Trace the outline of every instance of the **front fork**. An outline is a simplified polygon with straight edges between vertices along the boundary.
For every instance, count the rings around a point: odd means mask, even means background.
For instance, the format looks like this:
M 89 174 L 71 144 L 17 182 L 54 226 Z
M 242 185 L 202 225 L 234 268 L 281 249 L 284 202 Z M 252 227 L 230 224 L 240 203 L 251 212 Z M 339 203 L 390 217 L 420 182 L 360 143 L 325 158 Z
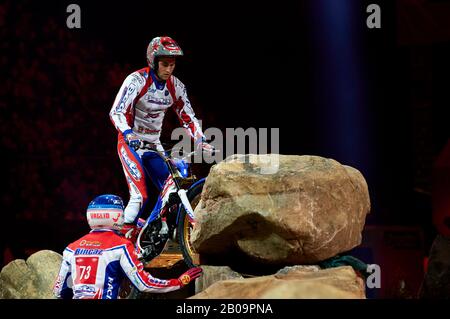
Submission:
M 167 205 L 169 201 L 170 195 L 177 192 L 179 198 L 187 213 L 191 223 L 193 223 L 195 219 L 193 210 L 188 198 L 187 194 L 187 190 L 180 187 L 177 182 L 173 178 L 170 174 L 165 184 L 161 193 L 162 199 L 161 210 L 168 209 Z
M 184 189 L 180 189 L 179 191 L 178 189 L 178 194 L 185 209 L 187 213 L 191 223 L 194 223 L 195 219 L 193 210 L 191 205 L 188 199 L 187 195 L 187 191 Z
M 171 193 L 177 193 L 180 200 L 186 211 L 191 223 L 193 224 L 195 219 L 193 210 L 187 196 L 187 192 L 185 189 L 181 189 L 173 179 L 172 175 L 169 175 L 168 179 L 167 179 L 161 192 L 161 207 L 157 210 L 152 212 L 151 216 L 148 218 L 140 232 L 137 239 L 137 243 L 139 251 L 142 251 L 143 249 L 140 244 L 140 240 L 145 230 L 151 222 L 157 218 L 164 209 L 168 209 L 168 204 L 169 198 Z M 166 222 L 162 221 L 163 223 L 161 231 L 168 231 L 168 227 Z M 175 241 L 176 237 L 176 231 L 175 229 L 173 236 Z

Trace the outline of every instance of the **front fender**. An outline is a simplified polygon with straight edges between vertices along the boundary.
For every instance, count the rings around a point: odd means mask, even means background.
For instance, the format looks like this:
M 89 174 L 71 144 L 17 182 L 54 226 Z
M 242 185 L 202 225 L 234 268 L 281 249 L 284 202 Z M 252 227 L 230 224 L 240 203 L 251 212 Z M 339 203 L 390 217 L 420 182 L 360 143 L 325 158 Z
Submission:
M 187 191 L 189 193 L 190 190 L 196 186 L 196 185 L 201 184 L 205 182 L 206 178 L 202 178 L 200 179 L 191 185 Z

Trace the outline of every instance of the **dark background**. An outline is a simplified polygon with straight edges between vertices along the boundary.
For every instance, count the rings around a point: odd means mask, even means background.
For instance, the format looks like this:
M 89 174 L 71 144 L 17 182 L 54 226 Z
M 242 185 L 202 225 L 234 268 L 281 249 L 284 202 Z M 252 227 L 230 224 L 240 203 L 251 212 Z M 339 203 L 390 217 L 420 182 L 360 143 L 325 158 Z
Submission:
M 25 258 L 39 249 L 63 250 L 66 245 L 88 231 L 84 213 L 89 201 L 101 193 L 116 193 L 128 199 L 127 187 L 116 151 L 116 132 L 108 117 L 109 110 L 123 80 L 129 73 L 146 66 L 145 52 L 149 41 L 155 36 L 168 35 L 174 38 L 184 50 L 185 56 L 178 62 L 175 74 L 185 83 L 197 117 L 203 120 L 203 127 L 280 128 L 280 153 L 330 157 L 360 170 L 368 182 L 372 208 L 367 220 L 367 229 L 372 233 L 399 232 L 403 241 L 420 241 L 408 247 L 420 257 L 411 259 L 420 266 L 437 231 L 432 222 L 433 166 L 447 143 L 450 133 L 446 113 L 450 100 L 448 95 L 450 63 L 450 1 L 401 0 L 393 1 L 327 0 L 246 4 L 242 1 L 226 1 L 203 4 L 150 1 L 131 2 L 79 1 L 81 12 L 81 29 L 68 29 L 66 25 L 68 1 L 8 1 L 0 3 L 1 45 L 0 121 L 3 173 L 0 197 L 3 221 L 0 261 L 3 265 L 15 258 Z M 382 29 L 368 29 L 366 8 L 371 2 L 381 6 Z M 365 236 L 365 245 L 374 251 L 362 255 L 375 262 L 386 242 L 382 234 L 382 243 L 370 241 L 372 237 Z M 165 120 L 166 133 L 179 124 L 173 113 Z M 195 168 L 204 174 L 210 167 Z M 413 273 L 416 279 L 423 274 Z

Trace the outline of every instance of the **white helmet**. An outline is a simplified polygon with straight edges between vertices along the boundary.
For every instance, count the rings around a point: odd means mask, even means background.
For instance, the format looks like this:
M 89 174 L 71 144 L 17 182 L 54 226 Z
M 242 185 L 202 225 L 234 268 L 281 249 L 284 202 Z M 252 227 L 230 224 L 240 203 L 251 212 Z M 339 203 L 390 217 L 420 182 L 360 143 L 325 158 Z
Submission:
M 155 70 L 157 69 L 157 63 L 155 63 L 158 57 L 167 56 L 183 56 L 183 52 L 179 45 L 171 38 L 167 36 L 162 36 L 160 37 L 155 37 L 150 43 L 147 48 L 147 61 L 150 67 Z
M 104 195 L 101 195 L 92 200 L 88 206 L 87 211 L 87 220 L 89 225 L 91 229 L 95 229 L 104 228 L 111 229 L 120 230 L 124 222 L 124 205 L 122 200 L 119 196 L 108 194 Z

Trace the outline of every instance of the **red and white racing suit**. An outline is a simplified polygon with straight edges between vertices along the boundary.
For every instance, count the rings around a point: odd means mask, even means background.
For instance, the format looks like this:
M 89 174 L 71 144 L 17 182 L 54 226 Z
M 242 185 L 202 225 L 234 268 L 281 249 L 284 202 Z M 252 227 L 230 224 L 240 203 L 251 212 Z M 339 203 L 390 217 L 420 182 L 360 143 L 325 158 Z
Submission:
M 116 299 L 124 276 L 128 277 L 132 284 L 140 291 L 158 293 L 163 293 L 179 289 L 181 283 L 176 279 L 164 280 L 155 278 L 145 271 L 142 263 L 138 259 L 133 243 L 112 230 L 106 229 L 97 229 L 92 231 L 78 240 L 70 244 L 64 251 L 60 271 L 53 288 L 54 295 L 58 298 L 66 298 L 73 293 L 73 299 Z
M 153 71 L 148 67 L 134 72 L 127 77 L 120 88 L 110 112 L 110 118 L 118 132 L 118 152 L 128 184 L 130 195 L 130 199 L 125 210 L 125 223 L 135 222 L 140 216 L 142 208 L 148 197 L 145 171 L 143 167 L 145 166 L 154 184 L 161 191 L 169 174 L 168 170 L 163 162 L 157 157 L 140 149 L 136 152 L 127 145 L 124 138 L 125 134 L 132 132 L 141 139 L 157 145 L 158 150 L 163 151 L 160 141 L 161 129 L 166 111 L 171 108 L 175 111 L 184 127 L 195 142 L 203 140 L 204 136 L 199 123 L 190 104 L 184 84 L 173 75 L 166 81 L 158 81 Z M 161 197 L 154 207 L 161 207 Z

